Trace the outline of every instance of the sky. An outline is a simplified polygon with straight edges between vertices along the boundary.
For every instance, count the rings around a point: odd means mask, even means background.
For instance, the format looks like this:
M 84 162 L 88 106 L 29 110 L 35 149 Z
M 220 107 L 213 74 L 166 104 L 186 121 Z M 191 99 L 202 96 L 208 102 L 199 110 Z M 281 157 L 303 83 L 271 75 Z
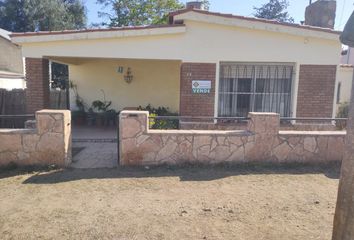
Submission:
M 210 11 L 218 12 L 236 14 L 234 15 L 250 16 L 254 13 L 253 6 L 259 7 L 270 0 L 210 0 Z M 354 0 L 337 0 L 337 11 L 336 16 L 335 29 L 342 30 L 350 15 L 354 9 Z M 309 4 L 309 0 L 289 0 L 290 5 L 288 8 L 289 15 L 295 19 L 295 23 L 299 23 L 304 20 L 304 14 L 306 6 Z M 103 19 L 99 18 L 97 12 L 101 10 L 101 5 L 97 5 L 95 0 L 86 0 L 86 4 L 88 13 L 88 23 L 98 23 L 103 21 Z M 179 1 L 184 3 L 188 0 Z

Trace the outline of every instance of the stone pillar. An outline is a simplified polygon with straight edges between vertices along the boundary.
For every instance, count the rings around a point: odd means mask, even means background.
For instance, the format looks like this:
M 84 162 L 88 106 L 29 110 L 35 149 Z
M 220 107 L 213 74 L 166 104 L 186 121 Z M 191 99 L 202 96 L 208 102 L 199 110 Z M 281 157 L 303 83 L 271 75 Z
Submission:
M 333 235 L 332 238 L 334 240 L 354 240 L 354 85 L 353 83 L 351 93 L 351 100 L 349 114 L 349 119 L 347 125 L 347 131 L 345 147 L 344 156 L 342 163 L 341 174 L 339 186 L 337 203 L 334 221 Z M 354 80 L 354 74 L 353 76 L 353 82 Z
M 26 92 L 26 97 L 27 113 L 32 114 L 39 110 L 44 109 L 49 107 L 49 100 L 50 102 L 49 93 L 49 62 L 47 59 L 37 58 L 26 58 L 25 62 L 26 74 L 26 83 L 27 87 Z
M 141 165 L 143 160 L 143 156 L 144 152 L 141 152 L 141 148 L 138 148 L 136 141 L 140 141 L 138 137 L 145 138 L 144 133 L 147 133 L 148 128 L 149 124 L 149 111 L 121 111 L 119 118 L 119 161 L 120 165 Z
M 249 115 L 250 119 L 248 123 L 248 130 L 254 134 L 255 134 L 254 144 L 250 147 L 246 149 L 245 155 L 247 160 L 252 161 L 272 161 L 272 149 L 278 138 L 279 131 L 280 127 L 280 115 L 276 113 L 265 113 L 259 112 L 261 113 L 250 112 Z
M 68 110 L 42 110 L 36 112 L 37 133 L 39 136 L 39 141 L 37 145 L 37 157 L 41 164 L 54 164 L 58 166 L 63 167 L 68 166 L 71 162 L 71 112 Z

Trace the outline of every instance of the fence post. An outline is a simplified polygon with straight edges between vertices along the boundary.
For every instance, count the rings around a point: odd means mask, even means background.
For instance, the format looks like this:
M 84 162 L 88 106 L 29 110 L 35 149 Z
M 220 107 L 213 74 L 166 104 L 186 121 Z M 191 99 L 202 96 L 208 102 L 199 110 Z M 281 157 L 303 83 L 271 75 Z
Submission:
M 254 161 L 272 161 L 272 149 L 275 142 L 279 133 L 280 125 L 280 115 L 276 113 L 263 113 L 249 112 L 248 132 L 249 131 L 255 134 L 255 139 L 253 147 L 246 149 L 245 156 L 247 160 Z
M 141 154 L 138 150 L 136 142 L 137 137 L 144 135 L 147 131 L 149 126 L 149 111 L 122 111 L 119 116 L 119 161 L 120 165 L 138 165 L 142 160 Z
M 58 165 L 58 166 L 63 167 L 68 166 L 71 162 L 72 158 L 71 153 L 71 112 L 68 110 L 42 110 L 36 112 L 36 117 L 37 133 L 40 137 L 37 145 L 38 151 L 38 157 L 41 162 L 45 163 L 45 162 Z

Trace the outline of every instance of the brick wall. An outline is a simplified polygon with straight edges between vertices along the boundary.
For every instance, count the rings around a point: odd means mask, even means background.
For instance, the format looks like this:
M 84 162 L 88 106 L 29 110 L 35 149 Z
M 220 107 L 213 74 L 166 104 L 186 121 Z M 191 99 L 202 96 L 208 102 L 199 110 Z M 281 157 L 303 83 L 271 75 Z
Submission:
M 27 113 L 33 113 L 36 111 L 49 107 L 49 62 L 47 59 L 37 58 L 26 58 L 25 62 L 26 72 L 26 84 L 27 86 L 26 95 Z
M 300 65 L 299 84 L 298 88 L 297 105 L 297 117 L 332 117 L 333 104 L 335 84 L 336 78 L 336 65 Z
M 214 116 L 215 90 L 216 64 L 212 63 L 183 63 L 181 67 L 180 93 L 180 115 L 185 116 Z M 212 84 L 212 88 L 209 94 L 192 94 L 192 80 L 210 80 Z

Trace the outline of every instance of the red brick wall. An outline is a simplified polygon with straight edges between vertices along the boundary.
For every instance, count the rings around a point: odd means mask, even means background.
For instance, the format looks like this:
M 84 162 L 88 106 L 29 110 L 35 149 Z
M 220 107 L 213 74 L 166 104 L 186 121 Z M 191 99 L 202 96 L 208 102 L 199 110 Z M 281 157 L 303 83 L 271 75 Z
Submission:
M 26 83 L 27 87 L 26 94 L 26 105 L 28 113 L 33 113 L 38 110 L 44 109 L 49 107 L 49 62 L 47 59 L 37 58 L 26 58 L 25 62 L 26 72 Z
M 180 93 L 180 115 L 185 116 L 209 116 L 214 117 L 215 89 L 216 64 L 212 63 L 183 63 L 181 67 Z M 212 88 L 209 94 L 192 94 L 192 80 L 210 80 L 212 84 Z
M 300 65 L 299 84 L 298 88 L 297 105 L 297 117 L 319 117 L 323 118 L 328 117 L 328 118 L 332 117 L 333 104 L 334 94 L 336 75 L 336 65 Z

